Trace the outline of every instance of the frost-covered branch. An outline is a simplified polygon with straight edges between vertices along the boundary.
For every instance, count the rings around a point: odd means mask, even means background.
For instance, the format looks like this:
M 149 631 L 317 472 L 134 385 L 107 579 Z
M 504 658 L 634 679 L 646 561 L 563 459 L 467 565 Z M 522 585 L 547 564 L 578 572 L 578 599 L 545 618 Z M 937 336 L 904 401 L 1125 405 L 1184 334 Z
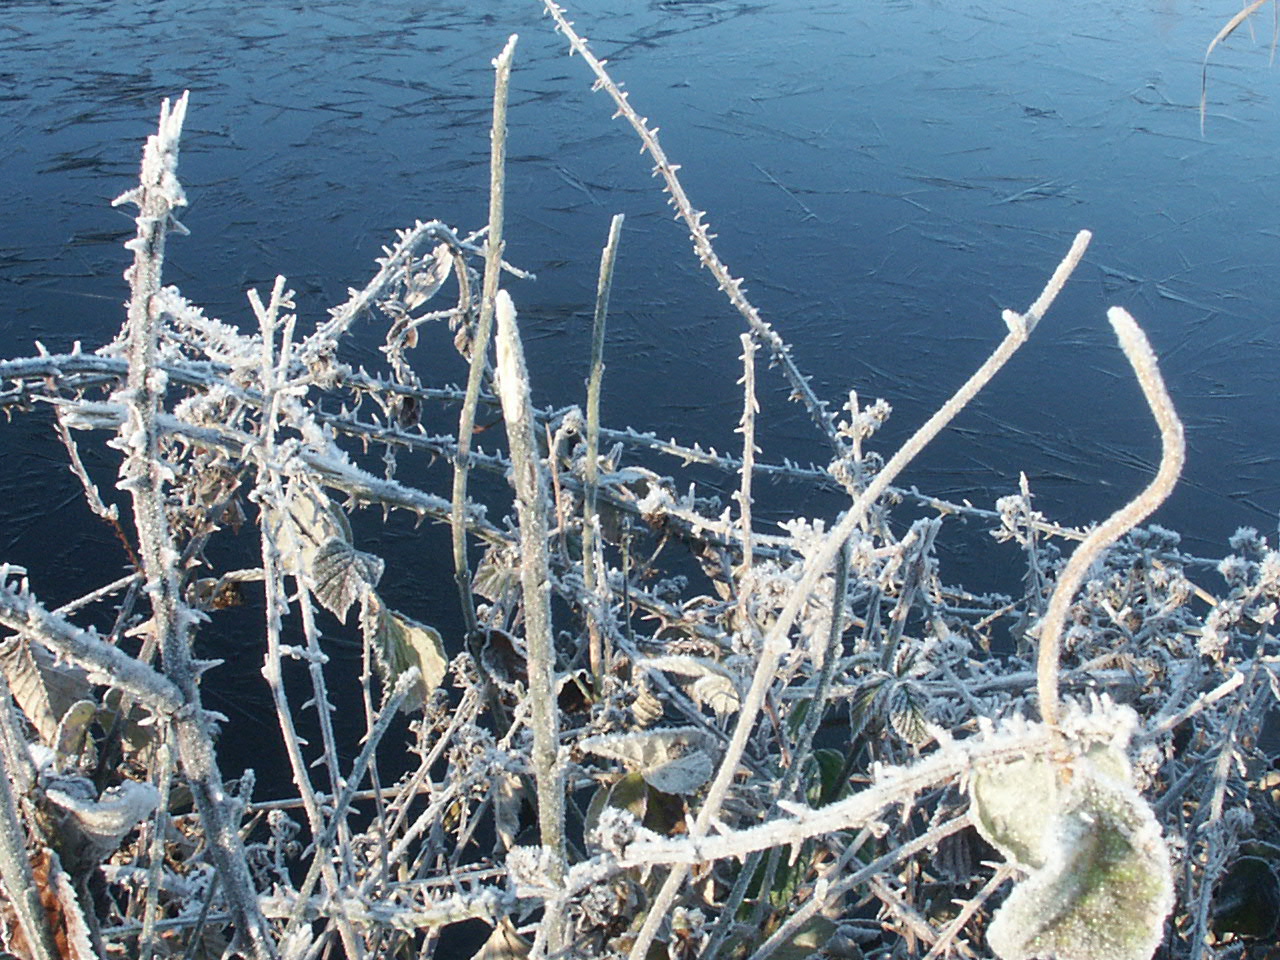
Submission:
M 1101 552 L 1152 513 L 1167 497 L 1175 485 L 1185 459 L 1185 445 L 1183 429 L 1161 377 L 1154 352 L 1139 326 L 1123 308 L 1112 307 L 1107 316 L 1133 369 L 1161 433 L 1162 457 L 1156 476 L 1140 494 L 1093 530 L 1076 549 L 1058 580 L 1046 611 L 1039 638 L 1038 687 L 1041 714 L 1048 724 L 1056 724 L 1058 715 L 1058 679 L 1061 633 L 1071 599 L 1089 569 Z

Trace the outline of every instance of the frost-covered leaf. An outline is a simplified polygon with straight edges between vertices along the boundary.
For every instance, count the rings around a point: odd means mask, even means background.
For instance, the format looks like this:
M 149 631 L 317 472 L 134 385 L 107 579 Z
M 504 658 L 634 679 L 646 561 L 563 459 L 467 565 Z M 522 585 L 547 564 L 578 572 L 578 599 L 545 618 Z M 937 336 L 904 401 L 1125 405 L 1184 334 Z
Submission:
M 1028 869 L 1043 867 L 1052 852 L 1053 836 L 1049 829 L 1053 812 L 1059 809 L 1067 788 L 1062 765 L 1046 757 L 1028 757 L 986 766 L 974 772 L 970 779 L 970 794 L 976 827 L 985 840 L 997 849 L 1005 859 Z M 1128 784 L 1132 776 L 1130 766 L 1122 751 L 1113 745 L 1099 743 L 1087 750 L 1072 768 L 1092 777 Z
M 316 597 L 321 603 L 344 623 L 349 609 L 377 585 L 384 570 L 384 562 L 377 556 L 356 550 L 349 542 L 334 536 L 324 543 L 315 554 L 308 577 Z
M 78 765 L 87 745 L 92 747 L 93 742 L 89 729 L 96 716 L 98 707 L 94 700 L 81 700 L 71 706 L 64 714 L 59 723 L 54 745 L 57 766 L 60 771 Z
M 413 266 L 417 267 L 406 277 L 405 284 L 404 307 L 408 310 L 413 310 L 420 306 L 437 293 L 451 274 L 454 260 L 451 249 L 447 244 L 441 243 L 433 251 L 431 255 Z
M 656 789 L 669 794 L 686 795 L 694 792 L 710 779 L 713 770 L 708 734 L 694 727 L 645 731 L 623 735 L 606 735 L 589 738 L 581 742 L 582 748 L 599 756 L 620 761 Z
M 648 783 L 656 789 L 668 794 L 687 795 L 696 791 L 712 777 L 713 765 L 710 756 L 703 751 L 693 751 L 642 770 L 641 774 Z
M 513 551 L 491 546 L 485 553 L 477 567 L 473 580 L 472 588 L 474 593 L 496 603 L 519 585 L 518 559 Z
M 888 700 L 888 715 L 891 726 L 897 734 L 913 746 L 920 747 L 930 739 L 925 711 L 925 696 L 911 683 L 899 683 L 892 687 Z
M 317 553 L 329 541 L 337 539 L 349 544 L 353 541 L 350 525 L 344 512 L 333 504 L 320 490 L 298 483 L 291 483 L 285 492 L 286 510 L 270 509 L 266 511 L 265 522 L 276 543 L 282 563 L 289 574 L 296 577 L 308 574 L 312 569 Z
M 970 780 L 970 793 L 975 824 L 982 837 L 1000 852 L 1005 859 L 1029 869 L 1043 866 L 1048 858 L 1046 824 L 1047 813 L 1056 808 L 1058 790 L 1055 766 L 1048 758 L 1032 757 L 986 766 L 974 772 Z
M 51 746 L 55 743 L 60 720 L 73 704 L 92 696 L 93 689 L 84 670 L 67 663 L 56 663 L 51 652 L 42 645 L 18 636 L 0 645 L 0 667 L 4 672 L 14 699 L 45 744 Z
M 866 729 L 875 729 L 881 721 L 888 695 L 892 687 L 892 678 L 886 673 L 878 671 L 861 679 L 851 699 L 850 708 L 851 736 L 858 736 Z
M 631 706 L 631 710 L 637 724 L 642 727 L 648 727 L 654 725 L 662 719 L 665 713 L 665 708 L 662 700 L 654 691 L 646 680 L 642 677 L 638 685 L 637 695 Z
M 412 666 L 418 667 L 421 677 L 412 694 L 403 701 L 402 710 L 407 711 L 420 707 L 442 682 L 447 671 L 449 661 L 439 632 L 427 625 L 418 622 L 386 607 L 375 592 L 369 591 L 362 609 L 361 626 L 366 641 L 372 648 L 386 689 L 391 689 L 402 674 Z
M 1100 755 L 1098 764 L 1086 755 L 1071 765 L 1070 782 L 1060 791 L 1056 805 L 1038 810 L 1045 823 L 1043 838 L 1044 864 L 1015 888 L 996 914 L 988 930 L 988 943 L 1002 960 L 1029 960 L 1050 956 L 1060 960 L 1148 960 L 1162 939 L 1164 923 L 1174 899 L 1169 853 L 1149 804 L 1127 783 L 1109 776 L 1107 759 Z M 1033 810 L 1034 798 L 1023 800 Z
M 505 770 L 495 776 L 493 796 L 495 828 L 504 849 L 510 849 L 515 846 L 515 841 L 520 828 L 520 811 L 526 793 L 521 776 Z
M 670 655 L 639 659 L 636 665 L 644 669 L 659 670 L 688 677 L 718 676 L 727 679 L 732 679 L 732 674 L 722 665 L 713 659 L 683 655 Z
M 718 716 L 726 716 L 738 712 L 741 699 L 732 673 L 718 661 L 708 658 L 683 655 L 669 655 L 641 659 L 637 665 L 649 670 L 657 670 L 695 679 L 686 689 L 699 706 L 709 706 Z
M 67 824 L 76 827 L 91 846 L 85 849 L 102 858 L 115 851 L 125 835 L 154 812 L 159 802 L 159 792 L 152 784 L 127 780 L 98 794 L 92 782 L 82 777 L 64 776 L 51 778 L 45 793 L 49 801 L 68 816 Z
M 724 717 L 737 713 L 741 702 L 739 693 L 734 683 L 726 677 L 713 675 L 696 679 L 689 690 L 697 705 L 710 707 L 718 716 Z

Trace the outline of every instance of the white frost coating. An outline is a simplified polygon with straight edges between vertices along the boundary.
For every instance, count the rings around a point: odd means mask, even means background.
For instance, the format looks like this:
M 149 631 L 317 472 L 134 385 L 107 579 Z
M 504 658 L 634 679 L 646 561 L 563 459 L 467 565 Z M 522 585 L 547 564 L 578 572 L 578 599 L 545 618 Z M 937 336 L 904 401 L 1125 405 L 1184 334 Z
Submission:
M 507 290 L 499 290 L 495 299 L 496 337 L 496 349 L 497 361 L 496 370 L 497 386 L 504 413 L 508 423 L 519 420 L 524 412 L 525 393 L 521 385 L 528 379 L 522 350 L 516 331 L 516 311 Z
M 1093 698 L 1087 708 L 1071 705 L 1064 713 L 1058 730 L 1065 735 L 1059 749 L 1050 754 L 1026 755 L 977 768 L 970 784 L 974 820 L 979 832 L 1009 860 L 1031 870 L 995 914 L 986 937 L 1000 960 L 1027 960 L 1048 955 L 1063 960 L 1147 960 L 1163 938 L 1164 920 L 1174 904 L 1170 855 L 1151 808 L 1134 787 L 1127 749 L 1138 719 L 1134 711 L 1104 698 Z
M 1050 955 L 1062 960 L 1148 960 L 1163 939 L 1164 921 L 1173 906 L 1173 888 L 1169 852 L 1150 807 L 1132 787 L 1091 770 L 1087 760 L 1076 768 L 1076 777 L 1058 815 L 1049 820 L 1050 855 L 1045 865 L 1016 887 L 994 917 L 987 934 L 989 945 L 1002 960 L 1025 960 Z
M 103 792 L 100 796 L 95 798 L 92 783 L 84 778 L 61 778 L 46 790 L 46 796 L 56 805 L 71 815 L 80 829 L 104 854 L 115 850 L 122 838 L 137 824 L 151 815 L 159 804 L 159 793 L 152 784 L 128 780 Z

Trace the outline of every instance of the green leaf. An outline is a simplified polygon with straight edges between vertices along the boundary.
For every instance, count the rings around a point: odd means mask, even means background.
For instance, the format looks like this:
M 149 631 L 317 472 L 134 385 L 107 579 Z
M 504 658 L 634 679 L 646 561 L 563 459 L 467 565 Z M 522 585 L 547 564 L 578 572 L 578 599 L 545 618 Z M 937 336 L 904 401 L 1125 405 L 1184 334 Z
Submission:
M 1162 939 L 1164 922 L 1174 899 L 1169 854 L 1151 808 L 1129 784 L 1112 778 L 1085 757 L 1071 765 L 1072 779 L 1053 806 L 1039 808 L 1046 825 L 1042 845 L 1046 862 L 1015 888 L 996 913 L 987 933 L 988 943 L 1002 960 L 1030 960 L 1050 956 L 1060 960 L 1148 960 Z M 1027 798 L 1027 807 L 1034 807 L 1034 798 Z
M 817 808 L 839 800 L 846 791 L 848 786 L 847 780 L 842 779 L 845 767 L 845 755 L 840 751 L 829 748 L 820 748 L 812 752 L 811 761 L 815 767 L 816 776 L 812 777 L 806 795 L 811 806 Z
M 1029 869 L 1042 867 L 1048 858 L 1046 823 L 1057 805 L 1058 789 L 1055 765 L 1047 759 L 1035 757 L 988 765 L 974 772 L 970 780 L 970 793 L 975 824 L 981 836 L 1007 860 Z
M 609 806 L 628 811 L 640 821 L 644 820 L 648 809 L 649 789 L 642 777 L 638 774 L 627 774 L 609 788 L 605 802 Z
M 386 688 L 390 689 L 404 672 L 412 666 L 418 667 L 421 677 L 413 692 L 403 702 L 401 709 L 406 712 L 421 706 L 443 681 L 448 669 L 448 660 L 440 633 L 433 628 L 405 616 L 385 606 L 375 592 L 369 590 L 362 609 L 361 626 L 366 642 L 371 645 Z
M 1247 855 L 1236 860 L 1219 882 L 1213 917 L 1214 934 L 1221 937 L 1225 934 L 1256 938 L 1275 937 L 1280 931 L 1280 879 L 1274 866 L 1262 857 Z
M 341 538 L 333 537 L 324 543 L 315 554 L 309 574 L 309 578 L 316 598 L 341 621 L 345 623 L 347 613 L 352 605 L 361 599 L 378 584 L 384 569 L 384 563 L 378 556 L 357 550 Z

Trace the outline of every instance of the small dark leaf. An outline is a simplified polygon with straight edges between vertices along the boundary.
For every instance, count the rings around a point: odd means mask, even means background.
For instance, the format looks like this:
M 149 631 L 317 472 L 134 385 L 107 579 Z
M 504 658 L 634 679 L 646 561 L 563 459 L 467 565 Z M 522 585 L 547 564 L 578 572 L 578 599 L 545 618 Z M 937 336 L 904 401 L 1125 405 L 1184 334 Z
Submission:
M 310 573 L 314 593 L 324 606 L 345 623 L 346 615 L 351 605 L 360 600 L 379 582 L 384 568 L 384 562 L 376 556 L 356 550 L 351 544 L 337 537 L 333 537 L 324 543 L 317 552 Z
M 528 687 L 527 662 L 524 652 L 519 648 L 514 637 L 497 627 L 483 631 L 479 646 L 479 658 L 490 679 L 502 687 L 511 687 L 518 684 Z
M 888 699 L 889 721 L 895 732 L 913 746 L 921 746 L 930 740 L 924 708 L 925 698 L 911 683 L 900 683 L 893 686 Z

